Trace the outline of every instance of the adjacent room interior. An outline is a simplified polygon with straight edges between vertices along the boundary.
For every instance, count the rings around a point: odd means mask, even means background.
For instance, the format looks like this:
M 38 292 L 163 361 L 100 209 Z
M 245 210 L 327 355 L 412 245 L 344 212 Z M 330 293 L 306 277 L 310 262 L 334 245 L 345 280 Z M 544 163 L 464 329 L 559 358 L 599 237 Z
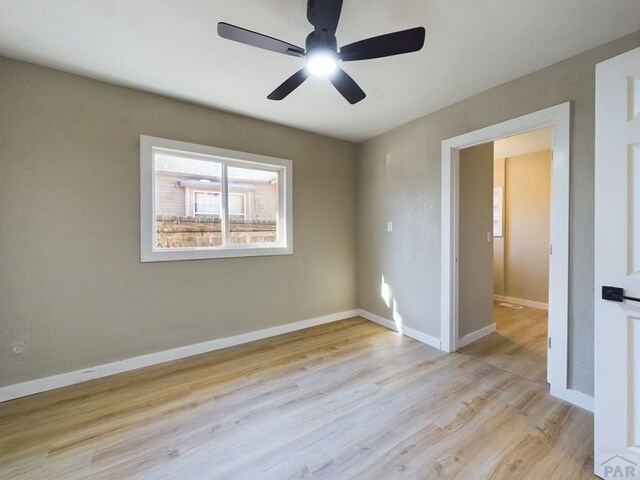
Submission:
M 480 178 L 487 178 L 482 184 L 485 191 L 461 195 L 461 209 L 474 208 L 462 222 L 483 218 L 483 226 L 461 228 L 461 234 L 471 237 L 469 242 L 461 240 L 461 248 L 479 250 L 471 243 L 492 239 L 486 250 L 475 254 L 487 258 L 492 248 L 492 266 L 475 264 L 470 267 L 475 273 L 484 272 L 486 279 L 473 279 L 468 290 L 478 292 L 477 285 L 492 280 L 492 321 L 486 321 L 488 334 L 479 339 L 471 338 L 461 344 L 459 351 L 506 370 L 542 384 L 547 384 L 547 365 L 548 329 L 550 223 L 552 128 L 543 128 L 492 142 L 493 163 L 487 159 L 472 166 L 467 164 L 478 160 L 478 154 L 461 154 L 461 191 L 469 190 L 473 184 L 478 185 Z M 461 315 L 467 315 L 472 322 L 479 320 L 477 304 L 460 297 L 461 304 L 469 304 L 469 311 L 461 311 Z M 493 175 L 491 207 L 489 207 L 489 172 Z M 461 253 L 461 262 L 474 261 Z M 487 230 L 490 219 L 492 228 L 490 236 Z M 488 297 L 489 287 L 480 292 Z M 462 317 L 458 320 L 463 324 L 468 320 Z M 473 200 L 475 207 L 465 205 Z M 473 333 L 481 328 L 472 328 Z M 484 215 L 477 210 L 484 209 Z
M 116 0 L 0 0 L 0 478 L 15 480 L 125 479 L 236 480 L 326 479 L 563 480 L 633 478 L 640 463 L 640 96 L 640 3 L 636 0 L 496 0 L 491 2 L 319 0 L 245 2 Z

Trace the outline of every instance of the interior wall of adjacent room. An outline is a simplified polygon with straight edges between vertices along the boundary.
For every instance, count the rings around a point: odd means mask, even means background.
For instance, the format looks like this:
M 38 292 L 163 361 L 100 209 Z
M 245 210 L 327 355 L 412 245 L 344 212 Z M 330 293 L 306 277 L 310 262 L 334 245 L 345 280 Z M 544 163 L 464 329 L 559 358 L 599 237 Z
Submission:
M 397 310 L 406 326 L 435 337 L 440 337 L 441 289 L 441 144 L 443 140 L 568 101 L 572 102 L 570 222 L 569 374 L 568 387 L 587 394 L 593 394 L 593 236 L 595 89 L 595 64 L 640 46 L 640 31 L 502 85 L 423 117 L 360 144 L 358 150 L 357 180 L 358 184 L 358 294 L 360 308 L 389 319 L 394 313 L 381 297 L 381 279 L 383 275 L 391 295 L 397 299 Z M 387 221 L 393 221 L 394 231 L 390 234 L 385 228 Z
M 494 258 L 494 294 L 546 304 L 548 300 L 549 273 L 550 196 L 551 180 L 551 150 L 544 151 L 502 159 L 496 159 L 494 165 L 494 186 L 503 186 L 504 209 L 503 228 L 503 236 L 494 238 L 493 254 Z
M 493 291 L 494 295 L 505 296 L 505 274 L 504 265 L 505 243 L 505 207 L 504 203 L 506 194 L 505 189 L 505 158 L 498 158 L 494 160 L 494 176 L 493 183 L 494 187 L 502 187 L 503 204 L 502 205 L 502 236 L 497 236 L 493 238 Z
M 0 337 L 3 343 L 0 353 L 0 386 L 7 385 L 145 354 L 354 309 L 356 305 L 355 251 L 356 245 L 355 146 L 350 143 L 34 65 L 0 57 L 0 216 L 3 225 L 0 234 Z M 139 134 L 161 137 L 293 160 L 294 255 L 285 256 L 146 263 L 139 263 Z M 7 345 L 14 341 L 25 342 L 24 352 L 16 356 Z
M 493 249 L 492 234 L 493 212 L 493 179 L 494 145 L 492 141 L 488 143 L 460 150 L 459 159 L 459 199 L 458 308 L 458 337 L 460 338 L 489 326 L 493 325 L 493 264 L 492 255 Z

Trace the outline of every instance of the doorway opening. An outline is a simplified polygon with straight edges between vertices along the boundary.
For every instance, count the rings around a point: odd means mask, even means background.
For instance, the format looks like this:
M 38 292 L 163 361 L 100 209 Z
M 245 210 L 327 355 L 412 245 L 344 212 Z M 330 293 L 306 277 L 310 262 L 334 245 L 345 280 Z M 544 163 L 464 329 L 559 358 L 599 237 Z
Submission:
M 458 351 L 542 385 L 547 384 L 547 362 L 549 270 L 552 128 L 547 127 L 460 150 L 459 179 L 459 259 Z
M 547 362 L 547 376 L 551 395 L 583 407 L 582 395 L 568 387 L 568 315 L 569 293 L 569 229 L 570 149 L 570 102 L 562 104 L 442 141 L 442 213 L 441 286 L 441 349 L 446 352 L 454 352 L 459 349 L 460 338 L 459 314 L 460 276 L 459 266 L 460 244 L 460 152 L 467 148 L 494 142 L 506 138 L 544 128 L 551 128 L 552 150 L 550 197 L 549 264 Z M 493 296 L 493 281 L 482 284 Z M 491 231 L 484 241 L 486 245 L 492 246 Z M 493 262 L 492 248 L 488 255 L 489 262 Z M 491 326 L 484 333 L 491 334 Z

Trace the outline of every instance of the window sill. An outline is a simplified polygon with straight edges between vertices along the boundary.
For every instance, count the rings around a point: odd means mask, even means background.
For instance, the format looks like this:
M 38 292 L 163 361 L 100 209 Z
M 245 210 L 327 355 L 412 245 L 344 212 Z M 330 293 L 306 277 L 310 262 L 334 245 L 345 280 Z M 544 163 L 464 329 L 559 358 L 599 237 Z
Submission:
M 266 256 L 289 255 L 293 254 L 293 247 L 282 247 L 278 246 L 268 247 L 256 246 L 252 247 L 210 248 L 188 249 L 158 250 L 141 252 L 140 263 L 154 262 L 194 260 L 248 257 Z

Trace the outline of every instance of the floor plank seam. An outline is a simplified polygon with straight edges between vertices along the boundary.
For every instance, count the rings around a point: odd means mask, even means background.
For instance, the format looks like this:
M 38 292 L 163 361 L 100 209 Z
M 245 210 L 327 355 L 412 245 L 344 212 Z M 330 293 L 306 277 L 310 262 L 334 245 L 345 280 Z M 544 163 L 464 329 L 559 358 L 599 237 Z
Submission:
M 515 376 L 522 379 L 539 386 L 549 389 L 548 383 L 543 384 L 525 376 L 498 366 L 488 362 L 476 356 L 458 351 L 456 353 L 475 360 L 488 366 L 501 371 L 508 374 Z

